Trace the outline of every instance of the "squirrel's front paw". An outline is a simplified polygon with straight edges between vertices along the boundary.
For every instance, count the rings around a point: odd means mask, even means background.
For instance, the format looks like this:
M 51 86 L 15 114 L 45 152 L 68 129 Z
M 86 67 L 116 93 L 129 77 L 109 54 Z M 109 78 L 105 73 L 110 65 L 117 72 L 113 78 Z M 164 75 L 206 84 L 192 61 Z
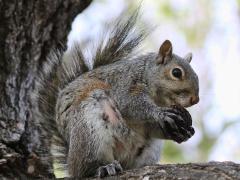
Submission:
M 99 167 L 97 171 L 97 177 L 101 177 L 99 178 L 105 177 L 109 175 L 112 176 L 117 174 L 118 172 L 122 172 L 123 170 L 119 162 L 115 160 L 116 161 L 114 161 L 110 164 L 108 164 L 104 166 Z
M 192 120 L 191 116 L 188 111 L 184 108 L 179 106 L 172 106 L 171 108 L 167 108 L 165 112 L 164 111 L 163 126 L 164 134 L 167 139 L 171 139 L 177 142 L 177 143 L 181 143 L 187 140 L 194 135 L 195 132 L 193 127 L 192 126 Z

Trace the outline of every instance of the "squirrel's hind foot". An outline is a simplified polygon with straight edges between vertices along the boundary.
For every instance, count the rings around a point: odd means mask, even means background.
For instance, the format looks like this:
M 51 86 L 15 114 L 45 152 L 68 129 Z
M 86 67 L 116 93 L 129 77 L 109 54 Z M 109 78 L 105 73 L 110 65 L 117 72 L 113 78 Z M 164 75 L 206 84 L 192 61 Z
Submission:
M 104 166 L 99 167 L 97 170 L 96 176 L 101 178 L 105 177 L 109 175 L 112 176 L 117 174 L 118 173 L 123 171 L 123 170 L 119 162 L 115 160 L 116 161 L 114 161 L 111 163 Z

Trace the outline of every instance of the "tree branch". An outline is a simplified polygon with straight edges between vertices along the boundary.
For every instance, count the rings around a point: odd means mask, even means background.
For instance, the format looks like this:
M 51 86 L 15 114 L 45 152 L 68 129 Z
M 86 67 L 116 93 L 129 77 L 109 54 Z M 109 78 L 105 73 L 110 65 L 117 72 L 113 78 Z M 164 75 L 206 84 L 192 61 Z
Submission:
M 240 179 L 240 165 L 232 162 L 211 162 L 207 163 L 199 163 L 177 164 L 171 164 L 161 165 L 147 166 L 143 168 L 126 171 L 116 176 L 110 176 L 104 179 L 107 179 L 105 180 L 125 179 L 129 179 L 133 180 L 142 179 L 146 180 L 153 179 L 160 179 L 173 180 L 177 179 L 190 180 L 197 180 L 202 179 L 217 180 L 221 179 L 222 180 L 235 180 Z M 90 180 L 96 179 L 98 178 L 93 178 Z

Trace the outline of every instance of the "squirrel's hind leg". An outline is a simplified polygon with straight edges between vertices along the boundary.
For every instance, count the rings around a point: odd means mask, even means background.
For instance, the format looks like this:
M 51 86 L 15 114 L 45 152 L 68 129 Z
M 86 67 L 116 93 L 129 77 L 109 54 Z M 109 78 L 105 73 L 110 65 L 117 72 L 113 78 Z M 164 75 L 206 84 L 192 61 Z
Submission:
M 71 127 L 68 158 L 69 174 L 75 177 L 84 177 L 88 176 L 97 175 L 101 177 L 108 175 L 113 175 L 122 170 L 121 166 L 116 160 L 114 153 L 116 146 L 119 146 L 119 143 L 123 143 L 129 132 L 129 131 L 116 106 L 112 99 L 108 96 L 105 90 L 101 89 L 96 89 L 89 93 L 87 98 L 75 105 L 75 111 L 73 108 L 72 113 L 76 113 L 74 114 L 75 120 L 71 122 L 72 129 Z

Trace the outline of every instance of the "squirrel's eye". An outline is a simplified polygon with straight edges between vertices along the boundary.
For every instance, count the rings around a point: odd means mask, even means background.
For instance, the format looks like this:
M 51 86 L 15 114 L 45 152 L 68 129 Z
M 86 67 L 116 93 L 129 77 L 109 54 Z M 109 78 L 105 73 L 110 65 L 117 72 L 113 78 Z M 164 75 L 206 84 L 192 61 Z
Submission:
M 180 79 L 182 76 L 182 70 L 178 68 L 174 68 L 172 71 L 172 75 L 176 78 Z

